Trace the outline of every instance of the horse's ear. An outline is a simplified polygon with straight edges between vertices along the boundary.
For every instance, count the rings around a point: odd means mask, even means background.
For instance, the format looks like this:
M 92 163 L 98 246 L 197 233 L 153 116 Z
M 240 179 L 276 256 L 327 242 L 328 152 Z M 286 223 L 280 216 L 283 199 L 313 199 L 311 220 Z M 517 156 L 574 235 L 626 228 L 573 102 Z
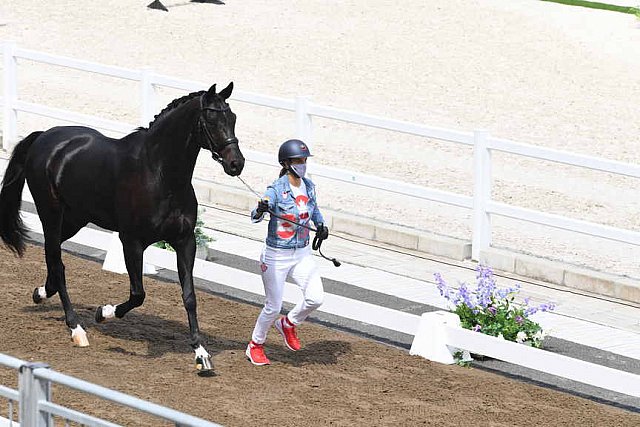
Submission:
M 230 83 L 226 88 L 222 90 L 219 94 L 220 97 L 225 100 L 229 98 L 232 92 L 233 88 L 233 82 L 230 82 Z
M 207 104 L 211 103 L 216 95 L 216 84 L 213 84 L 208 90 L 205 95 L 205 101 Z

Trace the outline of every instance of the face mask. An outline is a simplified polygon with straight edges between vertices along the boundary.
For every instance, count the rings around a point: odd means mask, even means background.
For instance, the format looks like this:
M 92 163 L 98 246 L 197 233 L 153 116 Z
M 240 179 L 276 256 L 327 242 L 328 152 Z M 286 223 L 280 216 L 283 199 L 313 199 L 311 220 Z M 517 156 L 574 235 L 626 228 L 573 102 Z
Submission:
M 306 164 L 291 164 L 290 167 L 294 174 L 300 178 L 304 178 L 306 171 Z

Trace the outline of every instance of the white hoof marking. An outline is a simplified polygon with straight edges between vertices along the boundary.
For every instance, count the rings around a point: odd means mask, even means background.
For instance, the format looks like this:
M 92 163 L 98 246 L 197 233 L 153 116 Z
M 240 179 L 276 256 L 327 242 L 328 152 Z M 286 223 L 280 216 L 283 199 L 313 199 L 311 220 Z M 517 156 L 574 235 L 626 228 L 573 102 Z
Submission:
M 38 296 L 42 299 L 47 299 L 46 290 L 44 286 L 40 286 L 42 287 L 38 287 L 37 290 Z
M 114 306 L 109 304 L 102 307 L 102 314 L 103 318 L 107 319 L 115 317 L 116 306 Z
M 206 351 L 202 345 L 200 345 L 195 351 L 195 357 L 210 357 L 209 353 Z

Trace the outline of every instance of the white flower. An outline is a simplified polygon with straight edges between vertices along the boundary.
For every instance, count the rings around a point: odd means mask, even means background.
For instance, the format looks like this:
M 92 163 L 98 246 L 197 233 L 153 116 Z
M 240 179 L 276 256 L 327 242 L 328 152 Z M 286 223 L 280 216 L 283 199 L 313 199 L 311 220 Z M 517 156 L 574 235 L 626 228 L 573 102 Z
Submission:
M 497 337 L 497 338 L 504 339 L 504 337 L 502 333 L 499 333 Z
M 547 334 L 546 333 L 544 330 L 540 330 L 534 334 L 533 339 L 537 341 L 543 341 Z
M 517 343 L 522 343 L 527 340 L 527 336 L 526 332 L 522 331 L 521 331 L 517 333 L 516 340 Z

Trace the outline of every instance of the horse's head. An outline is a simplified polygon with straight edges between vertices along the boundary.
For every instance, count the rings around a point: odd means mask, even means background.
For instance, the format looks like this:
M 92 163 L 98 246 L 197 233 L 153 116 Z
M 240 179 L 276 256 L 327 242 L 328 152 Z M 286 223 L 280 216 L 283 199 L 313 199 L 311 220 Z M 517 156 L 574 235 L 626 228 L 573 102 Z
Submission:
M 231 111 L 230 107 L 226 101 L 230 96 L 233 89 L 233 81 L 228 86 L 217 94 L 215 84 L 200 97 L 201 110 L 198 124 L 201 130 L 200 141 L 200 147 L 211 151 L 213 159 L 222 164 L 226 173 L 231 176 L 239 175 L 243 169 L 245 160 L 238 146 L 238 140 L 235 135 L 235 129 L 236 115 Z

